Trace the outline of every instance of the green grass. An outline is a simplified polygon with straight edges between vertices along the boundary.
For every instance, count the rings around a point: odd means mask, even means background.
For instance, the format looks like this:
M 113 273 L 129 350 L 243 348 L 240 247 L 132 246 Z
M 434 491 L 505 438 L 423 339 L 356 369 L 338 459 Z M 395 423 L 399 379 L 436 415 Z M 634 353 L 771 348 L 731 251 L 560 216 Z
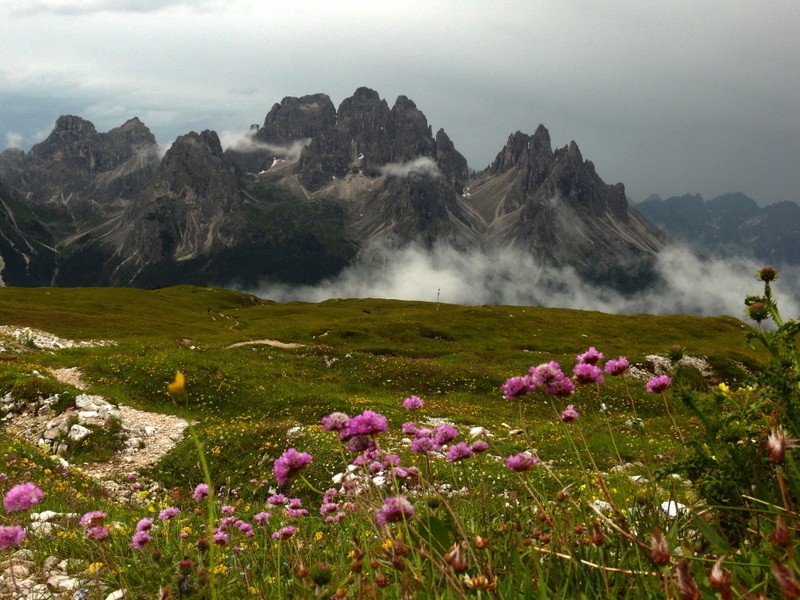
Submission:
M 488 454 L 460 464 L 432 460 L 431 477 L 476 492 L 417 503 L 419 519 L 388 539 L 365 521 L 350 529 L 329 528 L 318 519 L 302 532 L 290 558 L 256 553 L 264 563 L 239 564 L 227 547 L 219 550 L 227 566 L 245 573 L 242 581 L 221 578 L 219 591 L 245 597 L 305 597 L 308 576 L 282 573 L 281 559 L 295 569 L 329 561 L 336 584 L 379 598 L 375 582 L 363 583 L 351 566 L 354 544 L 363 544 L 372 561 L 366 571 L 391 577 L 386 597 L 400 597 L 405 590 L 438 597 L 464 597 L 467 585 L 428 565 L 425 551 L 436 560 L 464 533 L 491 538 L 492 550 L 469 559 L 482 572 L 495 571 L 500 597 L 605 597 L 613 588 L 620 597 L 643 597 L 663 589 L 645 555 L 580 507 L 612 495 L 645 532 L 658 525 L 675 540 L 690 539 L 687 522 L 666 522 L 655 507 L 673 497 L 687 503 L 697 501 L 695 491 L 663 476 L 673 462 L 686 457 L 687 445 L 679 438 L 697 439 L 703 429 L 687 406 L 671 396 L 668 415 L 662 396 L 643 392 L 643 382 L 625 382 L 610 376 L 602 387 L 581 386 L 569 400 L 583 415 L 575 428 L 558 420 L 565 403 L 536 394 L 520 402 L 505 402 L 499 388 L 506 378 L 526 373 L 529 367 L 555 359 L 569 372 L 577 355 L 594 345 L 610 359 L 625 354 L 634 365 L 679 344 L 687 355 L 708 357 L 715 374 L 709 382 L 688 366 L 675 373 L 676 385 L 702 391 L 722 380 L 735 387 L 766 360 L 764 355 L 742 343 L 749 327 L 732 317 L 610 315 L 588 311 L 502 306 L 465 306 L 373 299 L 277 304 L 229 290 L 183 286 L 147 291 L 121 288 L 35 289 L 0 288 L 0 323 L 41 329 L 73 340 L 111 339 L 116 345 L 52 351 L 10 346 L 0 367 L 0 395 L 8 391 L 30 400 L 57 392 L 73 399 L 77 391 L 47 376 L 47 368 L 80 367 L 90 386 L 88 392 L 102 394 L 111 401 L 190 418 L 209 465 L 211 480 L 242 515 L 261 511 L 272 480 L 271 463 L 290 445 L 316 457 L 304 474 L 316 489 L 329 488 L 331 476 L 344 468 L 336 435 L 320 431 L 320 417 L 338 410 L 352 415 L 369 408 L 387 416 L 391 427 L 380 443 L 426 473 L 430 465 L 404 448 L 399 425 L 422 415 L 409 415 L 399 404 L 412 393 L 425 398 L 424 416 L 451 419 L 462 432 L 479 425 L 494 433 L 490 455 L 505 456 L 533 448 L 547 465 L 523 479 Z M 184 507 L 183 525 L 192 527 L 195 542 L 203 515 L 187 496 L 204 477 L 194 442 L 188 438 L 145 475 L 166 485 L 167 495 L 145 508 L 115 505 L 94 485 L 71 473 L 49 489 L 45 507 L 80 512 L 106 506 L 123 525 L 105 551 L 117 557 L 117 573 L 105 575 L 107 585 L 126 585 L 154 593 L 160 585 L 175 585 L 175 567 L 130 550 L 128 543 L 135 520 L 172 502 Z M 35 450 L 4 436 L 0 448 L 12 474 L 30 472 L 33 481 L 46 485 L 54 468 Z M 198 561 L 197 548 L 183 545 L 174 526 L 160 529 L 160 552 L 173 558 L 185 552 Z M 85 558 L 93 552 L 91 543 L 66 535 L 45 551 Z M 422 551 L 408 555 L 408 571 L 387 565 L 394 556 L 380 545 L 401 540 Z M 310 508 L 320 497 L 296 479 L 281 491 L 304 498 Z M 165 391 L 178 369 L 187 377 L 186 395 L 175 399 Z M 303 344 L 293 349 L 252 343 L 230 349 L 231 344 L 263 339 Z M 625 565 L 625 574 L 585 565 L 579 561 Z M 247 552 L 277 547 L 266 539 L 244 543 Z M 604 545 L 590 541 L 595 526 L 605 530 Z M 287 429 L 300 425 L 301 437 L 287 441 Z M 569 549 L 568 558 L 550 553 L 550 548 Z M 98 458 L 89 447 L 76 460 Z M 569 485 L 569 501 L 553 500 Z M 647 484 L 633 484 L 630 475 L 645 476 Z M 644 427 L 633 423 L 632 401 Z M 551 546 L 540 541 L 549 535 L 559 540 Z M 31 378 L 33 369 L 46 377 Z

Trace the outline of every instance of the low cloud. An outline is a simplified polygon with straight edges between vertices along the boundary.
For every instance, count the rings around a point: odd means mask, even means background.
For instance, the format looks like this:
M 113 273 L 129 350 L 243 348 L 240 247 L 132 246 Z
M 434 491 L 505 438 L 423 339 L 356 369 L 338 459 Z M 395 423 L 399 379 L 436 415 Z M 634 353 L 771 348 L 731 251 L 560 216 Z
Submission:
M 439 177 L 442 175 L 435 161 L 428 157 L 421 156 L 410 161 L 402 163 L 389 163 L 382 166 L 379 170 L 384 175 L 397 177 L 401 178 L 413 175 L 425 175 L 433 177 Z
M 175 7 L 183 7 L 195 10 L 202 10 L 221 7 L 219 0 L 31 0 L 14 8 L 12 13 L 22 15 L 33 15 L 50 14 L 68 16 L 90 15 L 100 13 L 147 13 L 160 12 Z
M 221 144 L 224 149 L 244 153 L 263 151 L 271 152 L 277 157 L 293 160 L 298 160 L 304 148 L 310 143 L 311 139 L 307 138 L 293 141 L 292 143 L 284 146 L 266 143 L 254 138 L 254 132 L 248 132 L 244 134 L 227 131 L 220 133 L 220 140 Z
M 429 251 L 412 245 L 399 250 L 375 246 L 365 251 L 358 263 L 347 268 L 337 277 L 315 286 L 264 285 L 253 293 L 277 301 L 302 301 L 317 302 L 332 298 L 369 297 L 442 302 L 469 305 L 521 305 L 568 308 L 612 313 L 687 314 L 707 316 L 728 315 L 744 319 L 744 296 L 763 292 L 763 287 L 755 278 L 756 269 L 762 265 L 735 259 L 704 259 L 681 247 L 669 247 L 658 256 L 656 268 L 664 282 L 656 288 L 633 295 L 625 295 L 586 283 L 573 268 L 556 268 L 539 265 L 528 255 L 510 251 L 494 253 L 474 251 L 465 252 L 441 245 Z M 799 267 L 786 268 L 773 289 L 784 317 L 792 318 L 800 314 Z
M 10 131 L 6 133 L 6 148 L 21 148 L 23 140 L 23 135 L 15 132 Z

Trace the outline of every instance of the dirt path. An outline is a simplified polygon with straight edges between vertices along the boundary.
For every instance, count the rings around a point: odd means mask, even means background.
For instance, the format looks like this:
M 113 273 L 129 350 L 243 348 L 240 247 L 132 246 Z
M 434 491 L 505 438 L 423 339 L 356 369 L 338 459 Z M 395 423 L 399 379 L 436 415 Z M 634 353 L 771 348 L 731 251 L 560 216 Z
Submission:
M 229 349 L 237 347 L 252 345 L 266 345 L 274 347 L 288 349 L 305 347 L 305 344 L 295 343 L 287 343 L 271 339 L 258 339 L 235 343 L 226 347 Z

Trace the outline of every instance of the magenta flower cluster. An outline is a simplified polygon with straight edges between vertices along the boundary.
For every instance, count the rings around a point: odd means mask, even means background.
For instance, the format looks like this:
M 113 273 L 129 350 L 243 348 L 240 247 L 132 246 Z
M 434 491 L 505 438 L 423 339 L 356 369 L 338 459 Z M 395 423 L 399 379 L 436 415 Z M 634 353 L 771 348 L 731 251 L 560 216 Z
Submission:
M 284 484 L 312 461 L 312 456 L 304 452 L 298 452 L 295 448 L 290 448 L 280 457 L 273 462 L 273 471 L 275 478 L 280 485 Z
M 402 407 L 410 411 L 419 410 L 424 406 L 424 402 L 419 396 L 413 395 L 403 400 Z
M 376 521 L 379 526 L 384 526 L 390 523 L 394 523 L 406 520 L 412 518 L 415 514 L 414 508 L 405 495 L 400 495 L 393 497 L 387 497 L 382 508 L 376 511 Z
M 32 483 L 24 483 L 16 485 L 9 489 L 4 498 L 4 507 L 7 512 L 12 512 L 26 510 L 40 502 L 44 496 L 44 492 Z
M 605 356 L 594 347 L 590 347 L 587 351 L 576 356 L 576 363 L 572 371 L 572 378 L 566 377 L 559 363 L 552 361 L 531 367 L 528 375 L 511 377 L 500 386 L 505 399 L 513 400 L 534 392 L 538 389 L 542 389 L 550 395 L 563 397 L 571 395 L 575 390 L 575 384 L 599 384 L 604 382 L 604 374 L 615 376 L 623 375 L 627 371 L 629 364 L 628 360 L 624 357 L 608 360 L 604 369 L 599 365 Z
M 661 375 L 652 378 L 647 382 L 646 387 L 647 392 L 652 393 L 659 393 L 663 392 L 667 390 L 671 387 L 672 382 L 669 376 L 665 375 Z

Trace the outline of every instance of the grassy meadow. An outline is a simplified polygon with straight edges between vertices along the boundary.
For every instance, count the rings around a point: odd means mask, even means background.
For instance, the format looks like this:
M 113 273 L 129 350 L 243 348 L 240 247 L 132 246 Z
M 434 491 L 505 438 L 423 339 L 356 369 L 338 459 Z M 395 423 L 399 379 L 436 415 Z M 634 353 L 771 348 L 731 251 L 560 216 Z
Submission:
M 764 392 L 773 355 L 761 345 L 745 343 L 746 334 L 760 331 L 732 317 L 626 315 L 514 306 L 467 306 L 373 299 L 277 304 L 230 290 L 182 286 L 152 290 L 120 289 L 0 288 L 0 324 L 33 327 L 73 340 L 113 340 L 116 345 L 56 350 L 9 345 L 0 358 L 0 393 L 31 402 L 58 393 L 66 411 L 79 391 L 47 374 L 52 368 L 79 367 L 89 386 L 86 392 L 143 410 L 177 415 L 192 421 L 191 434 L 156 465 L 133 476 L 142 489 L 130 500 L 120 502 L 80 473 L 80 462 L 98 457 L 103 448 L 90 449 L 61 467 L 39 449 L 3 431 L 0 447 L 0 495 L 23 482 L 33 482 L 46 493 L 36 509 L 81 514 L 101 509 L 109 529 L 103 540 L 91 539 L 77 523 L 46 537 L 31 533 L 19 544 L 37 568 L 49 555 L 71 559 L 86 598 L 103 598 L 121 589 L 131 598 L 435 597 L 570 598 L 693 597 L 714 597 L 765 597 L 784 588 L 772 558 L 788 553 L 789 545 L 769 547 L 775 514 L 792 524 L 788 499 L 795 483 L 746 482 L 752 503 L 723 489 L 734 473 L 774 469 L 763 446 L 777 413 Z M 507 401 L 500 387 L 508 378 L 526 374 L 530 367 L 556 360 L 569 378 L 578 355 L 595 346 L 608 359 L 626 356 L 633 368 L 623 377 L 606 376 L 603 384 L 578 384 L 568 399 L 539 391 Z M 347 467 L 355 457 L 320 420 L 336 411 L 352 416 L 371 410 L 387 417 L 387 431 L 371 434 L 378 446 L 367 463 Z M 409 421 L 430 429 L 449 421 L 460 435 L 438 452 L 412 452 L 402 426 Z M 291 447 L 314 458 L 281 486 L 273 475 L 273 462 Z M 672 385 L 664 393 L 648 393 L 644 386 L 657 369 L 650 355 L 664 356 Z M 388 498 L 403 497 L 413 506 L 413 515 L 392 513 L 388 525 L 374 522 Z M 478 439 L 488 442 L 487 451 L 452 461 L 444 448 Z M 541 461 L 529 470 L 511 470 L 505 458 L 525 452 Z M 155 519 L 145 545 L 131 544 L 142 518 Z M 0 526 L 26 525 L 24 513 L 0 512 Z M 341 520 L 326 522 L 319 509 L 321 501 L 336 505 Z M 275 501 L 274 494 L 283 494 L 308 510 L 307 516 Z M 400 405 L 411 395 L 424 399 L 424 407 L 411 413 Z M 179 370 L 187 379 L 183 393 L 166 392 Z M 414 475 L 400 477 L 387 465 L 391 454 Z M 711 372 L 703 374 L 680 356 L 704 358 Z M 272 516 L 253 532 L 244 526 L 265 510 Z M 212 498 L 192 497 L 198 483 L 208 484 Z M 715 564 L 729 580 L 716 586 L 710 574 Z M 718 509 L 727 502 L 737 511 L 730 523 Z M 575 421 L 561 417 L 568 403 L 581 414 Z M 178 516 L 159 519 L 160 510 L 180 507 Z M 729 471 L 715 469 L 714 460 L 732 462 Z M 161 482 L 163 489 L 148 493 L 150 481 Z M 275 340 L 294 347 L 267 345 L 262 340 Z M 2 560 L 20 548 L 0 550 Z M 793 579 L 792 563 L 779 559 Z M 335 500 L 323 491 L 336 487 Z

